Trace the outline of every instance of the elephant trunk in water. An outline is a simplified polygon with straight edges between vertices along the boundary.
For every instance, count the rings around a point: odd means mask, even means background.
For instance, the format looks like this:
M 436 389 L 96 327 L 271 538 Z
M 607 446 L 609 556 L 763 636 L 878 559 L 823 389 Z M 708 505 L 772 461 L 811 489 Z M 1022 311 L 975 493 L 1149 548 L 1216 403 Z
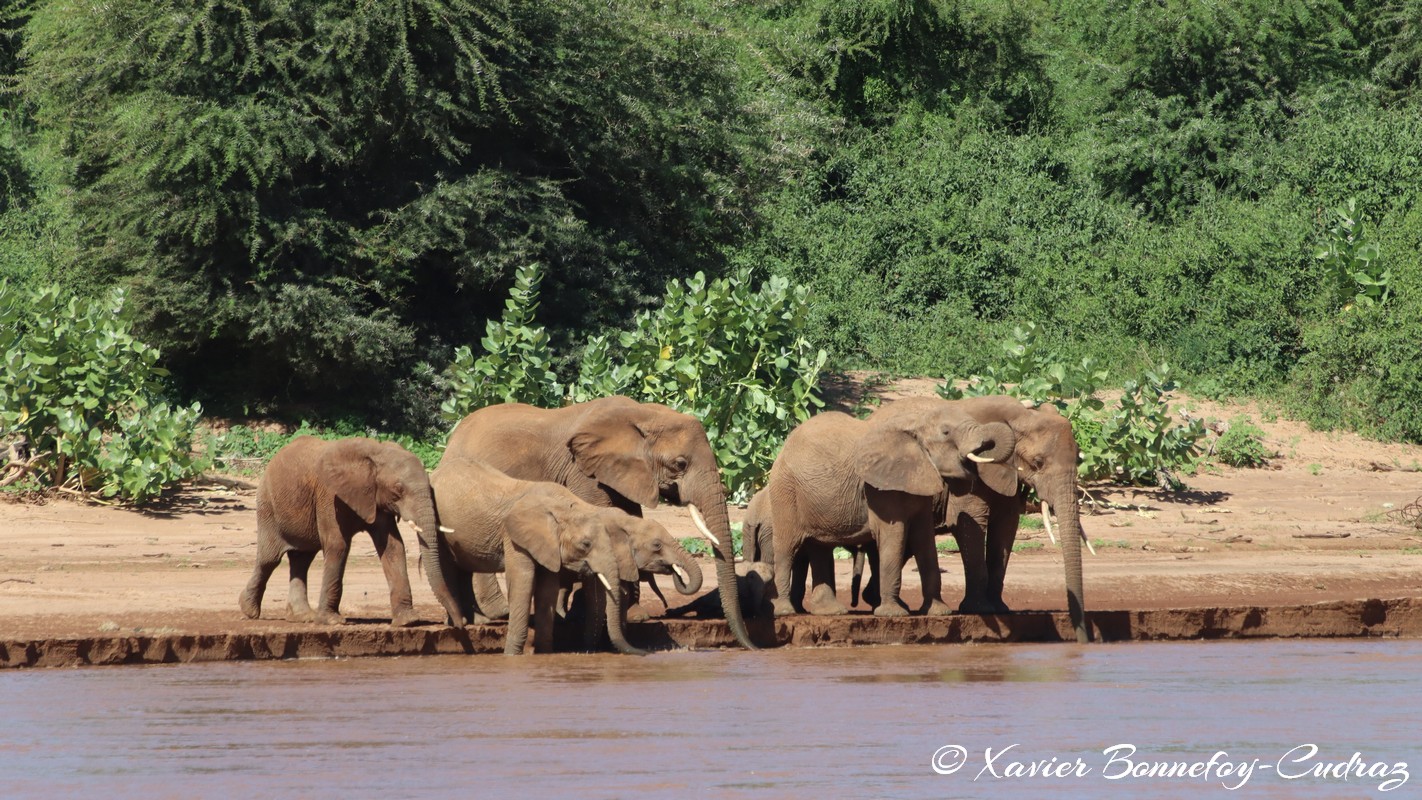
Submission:
M 1064 478 L 1041 483 L 1038 488 L 1038 494 L 1058 515 L 1058 533 L 1062 549 L 1069 615 L 1079 643 L 1091 642 L 1091 634 L 1085 621 L 1081 549 L 1082 534 L 1077 486 L 1074 473 Z
M 707 474 L 701 476 L 681 498 L 688 504 L 702 534 L 710 539 L 715 553 L 718 588 L 722 609 L 731 632 L 742 646 L 752 650 L 759 649 L 751 640 L 740 606 L 735 568 L 734 544 L 731 533 L 724 492 L 719 473 L 710 469 Z
M 604 574 L 598 572 L 598 577 L 605 591 L 607 600 L 605 612 L 607 631 L 611 644 L 619 653 L 627 655 L 648 655 L 647 651 L 634 647 L 627 642 L 622 625 L 624 613 L 621 587 L 610 582 Z
M 426 562 L 426 574 L 434 595 L 456 627 L 462 627 L 465 623 L 459 603 L 455 599 L 447 581 L 438 543 L 440 524 L 433 500 L 425 501 L 422 497 L 414 505 L 408 517 L 416 527 L 421 553 Z

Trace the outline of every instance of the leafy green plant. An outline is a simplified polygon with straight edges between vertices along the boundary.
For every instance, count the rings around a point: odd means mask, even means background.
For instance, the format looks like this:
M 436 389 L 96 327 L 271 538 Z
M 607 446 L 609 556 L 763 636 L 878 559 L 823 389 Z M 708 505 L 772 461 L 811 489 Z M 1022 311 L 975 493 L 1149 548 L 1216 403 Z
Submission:
M 1358 212 L 1356 199 L 1350 198 L 1345 205 L 1331 212 L 1336 223 L 1330 229 L 1326 243 L 1316 254 L 1316 258 L 1324 263 L 1333 279 L 1339 299 L 1346 310 L 1354 306 L 1371 306 L 1387 302 L 1392 290 L 1392 272 L 1377 263 L 1380 250 L 1379 244 L 1369 236 L 1367 216 Z
M 825 351 L 814 347 L 803 334 L 809 292 L 776 275 L 757 285 L 747 269 L 709 282 L 701 272 L 686 280 L 669 282 L 661 307 L 638 315 L 631 330 L 615 336 L 620 364 L 612 362 L 612 337 L 596 337 L 589 342 L 571 399 L 578 401 L 613 394 L 625 394 L 642 401 L 660 403 L 702 419 L 732 500 L 744 499 L 760 486 L 787 434 L 823 403 L 817 395 L 818 380 L 827 358 Z
M 1183 485 L 1175 473 L 1193 470 L 1200 441 L 1206 434 L 1198 419 L 1181 426 L 1174 424 L 1165 395 L 1174 388 L 1168 365 L 1162 364 L 1127 382 L 1115 406 L 1109 408 L 1094 394 L 1110 377 L 1089 358 L 1074 364 L 1065 363 L 1043 341 L 1035 323 L 1014 329 L 1011 338 L 1002 344 L 1005 360 L 982 375 L 974 375 L 960 388 L 954 380 L 946 380 L 936 391 L 945 398 L 1006 394 L 1039 404 L 1053 403 L 1072 424 L 1081 455 L 1078 474 L 1085 480 L 1107 480 L 1131 484 L 1152 484 L 1179 490 Z
M 164 369 L 157 366 L 160 352 L 133 337 L 125 312 L 125 293 L 117 288 L 93 300 L 70 296 L 52 286 L 24 290 L 0 281 L 0 437 L 23 433 L 36 453 L 49 454 L 37 467 L 40 483 L 142 504 L 155 498 L 166 488 L 201 471 L 205 464 L 191 454 L 191 446 L 201 406 L 173 407 L 163 400 Z
M 543 276 L 542 265 L 532 264 L 518 268 L 501 320 L 487 322 L 485 335 L 481 341 L 484 354 L 475 359 L 469 347 L 461 346 L 456 349 L 454 361 L 447 370 L 451 394 L 440 407 L 445 420 L 456 421 L 473 411 L 488 405 L 505 402 L 522 402 L 544 407 L 556 407 L 562 403 L 562 390 L 551 367 L 552 361 L 548 335 L 543 327 L 535 324 L 534 314 L 538 306 L 539 286 Z
M 679 543 L 692 555 L 709 557 L 714 555 L 711 545 L 705 538 L 697 536 L 678 539 Z M 731 526 L 733 549 L 738 556 L 743 552 L 742 523 L 734 521 Z
M 1266 465 L 1271 454 L 1262 441 L 1265 432 L 1255 425 L 1248 416 L 1240 416 L 1231 421 L 1228 428 L 1215 443 L 1213 451 L 1217 460 L 1227 465 L 1237 467 L 1260 467 Z

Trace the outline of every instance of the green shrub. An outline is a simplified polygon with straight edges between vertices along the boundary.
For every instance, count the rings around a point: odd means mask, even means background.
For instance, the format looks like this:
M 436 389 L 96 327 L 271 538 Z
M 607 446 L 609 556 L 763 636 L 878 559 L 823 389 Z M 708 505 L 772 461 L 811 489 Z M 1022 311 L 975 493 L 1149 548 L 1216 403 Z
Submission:
M 669 282 L 661 307 L 638 314 L 630 331 L 590 338 L 584 351 L 577 380 L 564 391 L 549 366 L 552 359 L 542 327 L 534 327 L 532 313 L 537 304 L 537 274 L 521 270 L 501 324 L 490 322 L 483 344 L 487 353 L 476 360 L 464 347 L 447 373 L 455 393 L 444 403 L 445 418 L 455 420 L 483 405 L 517 400 L 547 407 L 621 394 L 641 401 L 659 403 L 701 419 L 733 501 L 746 499 L 762 482 L 789 431 L 822 404 L 816 393 L 827 353 L 812 346 L 803 334 L 809 291 L 777 276 L 757 286 L 746 269 L 730 277 L 709 281 L 702 272 L 683 282 Z
M 1349 199 L 1346 205 L 1332 212 L 1335 223 L 1329 231 L 1326 245 L 1316 254 L 1316 258 L 1324 263 L 1333 279 L 1340 304 L 1347 310 L 1355 305 L 1368 306 L 1386 302 L 1392 291 L 1392 272 L 1377 263 L 1380 250 L 1378 242 L 1368 235 L 1368 218 L 1357 211 L 1355 199 Z
M 1219 462 L 1236 467 L 1260 467 L 1266 465 L 1271 454 L 1263 444 L 1264 431 L 1256 426 L 1248 416 L 1240 416 L 1231 421 L 1227 430 L 1220 436 L 1213 449 L 1215 457 Z
M 203 464 L 192 456 L 191 445 L 201 406 L 173 407 L 161 398 L 166 371 L 157 366 L 159 352 L 134 338 L 124 314 L 125 294 L 116 289 L 93 301 L 67 296 L 54 286 L 27 290 L 0 283 L 0 436 L 25 434 L 35 452 L 51 453 L 38 474 L 42 484 L 76 489 L 139 504 L 155 499 L 164 489 L 201 471 Z
M 684 282 L 669 282 L 661 307 L 638 315 L 631 330 L 617 335 L 618 363 L 612 363 L 610 337 L 599 337 L 590 341 L 573 395 L 575 400 L 623 393 L 641 401 L 660 403 L 699 418 L 704 424 L 732 500 L 748 498 L 761 484 L 788 433 L 824 403 L 817 397 L 818 380 L 828 355 L 810 343 L 803 333 L 809 292 L 776 275 L 757 286 L 747 269 L 709 282 L 701 272 Z
M 446 421 L 457 421 L 472 411 L 494 403 L 521 402 L 543 407 L 554 407 L 562 403 L 562 390 L 551 367 L 553 358 L 549 346 L 549 338 L 544 328 L 534 324 L 543 270 L 540 265 L 534 264 L 518 268 L 501 321 L 490 320 L 486 326 L 486 335 L 481 341 L 484 353 L 476 359 L 468 346 L 457 347 L 454 362 L 447 371 L 451 395 L 440 407 Z
M 1183 488 L 1176 472 L 1193 471 L 1204 429 L 1197 419 L 1182 427 L 1174 424 L 1164 395 L 1173 388 L 1168 365 L 1160 365 L 1125 383 L 1117 404 L 1109 408 L 1093 395 L 1109 376 L 1089 358 L 1075 364 L 1065 363 L 1041 341 L 1037 325 L 1015 328 L 1012 337 L 1002 345 L 1006 355 L 1000 366 L 990 368 L 987 376 L 973 375 L 962 389 L 951 379 L 938 387 L 939 395 L 949 399 L 971 396 L 1007 394 L 1040 404 L 1053 402 L 1071 423 L 1080 451 L 1079 475 L 1082 479 Z

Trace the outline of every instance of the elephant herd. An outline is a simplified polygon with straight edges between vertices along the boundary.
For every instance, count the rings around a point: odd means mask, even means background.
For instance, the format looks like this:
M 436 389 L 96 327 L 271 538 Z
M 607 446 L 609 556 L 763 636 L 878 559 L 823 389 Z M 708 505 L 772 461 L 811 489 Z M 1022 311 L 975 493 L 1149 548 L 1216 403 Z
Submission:
M 738 593 L 732 535 L 720 472 L 701 421 L 661 406 L 614 396 L 551 410 L 513 403 L 485 407 L 465 417 L 453 430 L 438 468 L 428 474 L 417 457 L 396 444 L 357 437 L 333 441 L 300 436 L 274 455 L 257 489 L 257 565 L 239 601 L 245 616 L 258 618 L 267 581 L 285 554 L 290 573 L 288 620 L 339 623 L 343 572 L 351 539 L 357 531 L 369 531 L 390 589 L 393 626 L 416 622 L 398 519 L 412 523 L 432 592 L 455 627 L 508 615 L 505 653 L 524 653 L 532 615 L 535 651 L 550 651 L 555 614 L 565 613 L 573 591 L 582 603 L 589 638 L 605 633 L 618 652 L 641 654 L 625 640 L 623 622 L 646 618 L 636 595 L 641 580 L 659 594 L 652 575 L 669 575 L 679 593 L 696 595 L 703 581 L 699 564 L 664 527 L 641 514 L 663 501 L 685 506 L 715 554 L 720 610 L 740 645 L 755 650 Z M 902 568 L 911 556 L 919 567 L 925 615 L 950 614 L 941 596 L 935 535 L 945 528 L 957 538 L 964 565 L 966 590 L 959 612 L 1004 613 L 1003 579 L 1025 501 L 1021 483 L 1036 489 L 1050 530 L 1050 510 L 1059 514 L 1068 606 L 1078 642 L 1089 640 L 1084 615 L 1076 477 L 1077 450 L 1070 424 L 1051 407 L 1031 409 L 1006 396 L 955 401 L 918 397 L 886 404 L 864 420 L 832 411 L 806 420 L 788 436 L 764 487 L 752 500 L 743 529 L 746 559 L 773 571 L 772 613 L 795 613 L 804 571 L 813 585 L 803 606 L 814 613 L 845 613 L 833 592 L 832 548 L 842 546 L 869 554 L 875 575 L 865 595 L 879 617 L 909 614 L 899 599 Z M 317 551 L 325 556 L 318 608 L 307 603 L 307 573 Z M 508 599 L 493 577 L 503 571 Z

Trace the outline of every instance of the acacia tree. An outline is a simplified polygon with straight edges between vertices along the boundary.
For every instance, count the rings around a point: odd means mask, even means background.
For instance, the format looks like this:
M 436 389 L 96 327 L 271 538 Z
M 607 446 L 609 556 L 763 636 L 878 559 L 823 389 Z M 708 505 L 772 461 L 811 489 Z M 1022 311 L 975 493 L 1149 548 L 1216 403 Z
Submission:
M 452 0 L 287 3 L 234 0 L 117 0 L 100 6 L 69 0 L 36 3 L 25 32 L 20 92 L 30 105 L 49 156 L 63 160 L 81 250 L 68 275 L 70 283 L 128 284 L 142 328 L 197 394 L 226 404 L 313 398 L 406 375 L 421 356 L 447 357 L 447 342 L 467 341 L 492 313 L 516 266 L 536 259 L 549 266 L 548 293 L 596 285 L 600 307 L 561 302 L 549 321 L 555 328 L 611 321 L 676 270 L 716 266 L 717 246 L 746 228 L 753 120 L 732 99 L 731 63 L 719 35 L 658 4 Z M 344 394 L 361 402 L 383 391 Z

